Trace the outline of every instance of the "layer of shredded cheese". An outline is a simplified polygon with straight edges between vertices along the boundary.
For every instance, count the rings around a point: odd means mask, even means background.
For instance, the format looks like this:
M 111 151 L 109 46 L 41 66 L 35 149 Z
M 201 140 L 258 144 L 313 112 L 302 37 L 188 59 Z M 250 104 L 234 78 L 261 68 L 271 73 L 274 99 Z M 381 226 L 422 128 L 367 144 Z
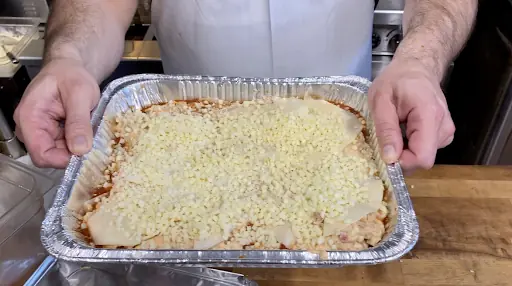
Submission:
M 144 111 L 132 110 L 115 118 L 115 135 L 118 139 L 112 148 L 111 164 L 105 173 L 110 181 L 104 186 L 112 186 L 110 193 L 97 199 L 98 209 L 87 213 L 84 220 L 96 245 L 153 248 L 238 249 L 244 247 L 252 249 L 338 249 L 349 248 L 362 249 L 375 244 L 382 238 L 384 227 L 382 220 L 386 214 L 386 206 L 382 199 L 384 189 L 371 156 L 371 151 L 362 134 L 363 121 L 350 112 L 323 100 L 267 98 L 261 100 L 238 103 L 225 103 L 221 101 L 175 102 L 153 106 Z

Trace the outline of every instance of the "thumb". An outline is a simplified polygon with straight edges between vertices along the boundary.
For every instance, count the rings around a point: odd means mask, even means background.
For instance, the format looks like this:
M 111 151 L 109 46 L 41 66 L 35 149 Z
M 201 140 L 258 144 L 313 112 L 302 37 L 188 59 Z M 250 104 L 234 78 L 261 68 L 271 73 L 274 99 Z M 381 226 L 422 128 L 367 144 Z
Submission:
M 373 98 L 372 114 L 371 115 L 375 125 L 376 133 L 380 147 L 381 155 L 385 163 L 390 164 L 398 161 L 403 149 L 403 144 L 402 133 L 399 124 L 399 119 L 396 108 L 391 99 L 393 95 L 389 94 L 377 93 Z
M 67 93 L 62 96 L 63 100 L 66 117 L 65 122 L 65 135 L 66 143 L 70 152 L 76 155 L 82 155 L 86 153 L 91 149 L 93 133 L 90 121 L 90 113 L 94 105 L 94 98 L 96 98 L 99 91 L 97 86 L 83 83 L 75 84 L 63 90 Z

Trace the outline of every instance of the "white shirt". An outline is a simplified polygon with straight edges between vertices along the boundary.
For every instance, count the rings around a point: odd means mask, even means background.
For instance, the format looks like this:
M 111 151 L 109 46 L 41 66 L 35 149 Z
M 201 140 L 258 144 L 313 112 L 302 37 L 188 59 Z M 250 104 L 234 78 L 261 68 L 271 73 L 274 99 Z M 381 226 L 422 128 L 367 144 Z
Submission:
M 165 72 L 175 74 L 256 77 L 290 77 L 348 75 L 356 75 L 371 78 L 371 41 L 374 0 L 153 0 L 152 21 L 155 26 Z

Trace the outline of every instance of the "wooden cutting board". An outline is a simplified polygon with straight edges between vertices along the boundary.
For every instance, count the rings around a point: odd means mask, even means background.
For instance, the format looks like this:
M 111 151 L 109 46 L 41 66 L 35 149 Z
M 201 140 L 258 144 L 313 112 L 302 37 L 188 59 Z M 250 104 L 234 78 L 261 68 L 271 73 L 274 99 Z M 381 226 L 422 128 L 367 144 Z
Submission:
M 420 226 L 420 239 L 414 250 L 398 261 L 381 265 L 360 267 L 349 267 L 329 269 L 228 269 L 248 276 L 262 285 L 295 286 L 405 285 L 512 285 L 512 167 L 450 166 L 436 166 L 433 170 L 418 173 L 406 179 Z

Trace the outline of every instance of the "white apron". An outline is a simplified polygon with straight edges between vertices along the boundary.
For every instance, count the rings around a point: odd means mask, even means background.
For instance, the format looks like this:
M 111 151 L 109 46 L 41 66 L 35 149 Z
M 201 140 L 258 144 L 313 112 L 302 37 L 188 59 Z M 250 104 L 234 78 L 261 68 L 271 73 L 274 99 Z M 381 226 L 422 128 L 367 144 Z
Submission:
M 371 78 L 371 41 L 374 0 L 153 0 L 152 13 L 152 22 L 156 28 L 156 34 L 160 47 L 165 73 L 222 76 L 263 77 L 292 77 L 346 75 L 356 75 Z

